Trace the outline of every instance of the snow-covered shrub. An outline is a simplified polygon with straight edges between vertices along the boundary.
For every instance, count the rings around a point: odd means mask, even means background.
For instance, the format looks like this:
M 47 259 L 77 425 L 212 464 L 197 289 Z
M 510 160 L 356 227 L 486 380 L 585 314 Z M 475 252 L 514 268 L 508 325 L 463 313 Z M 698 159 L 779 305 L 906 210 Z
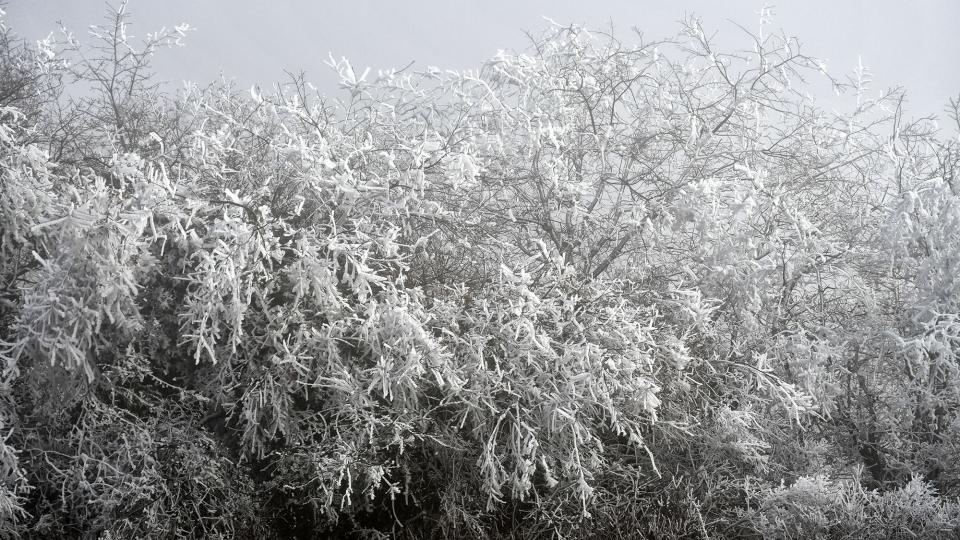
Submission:
M 865 490 L 855 481 L 848 480 L 834 481 L 821 476 L 799 478 L 790 485 L 765 491 L 759 498 L 759 507 L 747 513 L 754 527 L 765 538 L 952 538 L 960 531 L 960 503 L 939 498 L 935 490 L 920 478 L 914 478 L 902 487 L 883 492 Z
M 899 125 L 894 96 L 861 101 L 851 114 L 828 115 L 801 95 L 802 77 L 820 72 L 793 39 L 773 35 L 749 58 L 717 53 L 697 20 L 688 21 L 679 40 L 631 45 L 575 27 L 553 25 L 524 53 L 501 52 L 477 71 L 356 73 L 347 60 L 329 60 L 345 90 L 341 99 L 323 98 L 299 77 L 272 93 L 240 91 L 225 82 L 168 95 L 143 75 L 157 46 L 179 43 L 186 27 L 150 35 L 140 47 L 127 41 L 121 9 L 92 52 L 75 42 L 43 42 L 43 66 L 44 77 L 86 84 L 115 71 L 124 84 L 94 89 L 79 102 L 0 104 L 0 377 L 4 439 L 0 447 L 0 532 L 52 537 L 309 537 L 354 531 L 415 537 L 590 536 L 763 536 L 789 538 L 946 532 L 956 525 L 956 505 L 939 494 L 951 490 L 957 412 L 957 200 L 946 164 L 957 149 L 913 123 L 891 143 L 887 128 Z M 835 473 L 851 460 L 862 462 L 870 476 L 840 481 Z

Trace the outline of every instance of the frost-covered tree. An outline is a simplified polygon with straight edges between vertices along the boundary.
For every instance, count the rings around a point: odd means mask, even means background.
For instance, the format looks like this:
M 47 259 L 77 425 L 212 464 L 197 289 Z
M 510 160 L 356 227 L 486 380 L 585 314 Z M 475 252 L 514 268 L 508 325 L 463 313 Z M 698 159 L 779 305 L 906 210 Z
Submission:
M 958 526 L 957 489 L 958 340 L 956 141 L 940 136 L 931 120 L 905 121 L 902 92 L 872 94 L 865 69 L 843 84 L 783 34 L 746 35 L 747 52 L 719 52 L 695 18 L 672 40 L 627 42 L 577 27 L 552 25 L 523 52 L 502 52 L 475 71 L 355 71 L 346 59 L 329 59 L 343 90 L 327 99 L 299 76 L 269 92 L 241 91 L 224 81 L 175 93 L 151 82 L 148 60 L 160 46 L 179 44 L 188 26 L 149 35 L 141 44 L 126 36 L 127 15 L 121 7 L 85 46 L 67 32 L 32 52 L 0 40 L 31 89 L 28 97 L 0 101 L 0 316 L 4 442 L 0 443 L 0 532 L 31 537 L 301 537 L 352 532 L 410 537 L 591 536 L 679 537 L 836 535 L 862 527 L 944 536 Z M 852 98 L 851 110 L 829 113 L 808 96 L 821 82 Z M 60 93 L 61 82 L 83 91 Z

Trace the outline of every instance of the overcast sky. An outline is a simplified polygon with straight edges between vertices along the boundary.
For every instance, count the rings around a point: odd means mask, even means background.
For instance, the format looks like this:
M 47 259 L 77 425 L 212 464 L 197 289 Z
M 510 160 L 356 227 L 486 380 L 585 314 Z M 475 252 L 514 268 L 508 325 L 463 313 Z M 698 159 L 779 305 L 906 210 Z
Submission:
M 581 23 L 591 27 L 608 27 L 611 21 L 627 38 L 630 27 L 637 27 L 651 38 L 672 36 L 685 12 L 700 16 L 706 29 L 718 31 L 724 42 L 748 47 L 734 21 L 754 31 L 758 25 L 758 11 L 765 2 L 754 0 L 731 1 L 569 0 L 537 1 L 506 0 L 330 1 L 312 0 L 133 0 L 128 7 L 134 18 L 134 35 L 186 22 L 197 29 L 189 35 L 187 48 L 163 53 L 156 61 L 157 72 L 164 80 L 208 82 L 222 72 L 245 86 L 257 83 L 266 86 L 285 77 L 283 70 L 306 71 L 309 79 L 323 89 L 334 89 L 333 75 L 323 64 L 328 52 L 349 58 L 356 69 L 402 67 L 413 61 L 422 69 L 429 65 L 455 69 L 476 67 L 499 49 L 521 49 L 527 42 L 522 30 L 537 32 L 545 27 L 544 15 L 562 23 Z M 913 114 L 940 113 L 948 97 L 960 95 L 960 0 L 905 1 L 901 0 L 795 0 L 774 5 L 774 27 L 799 38 L 808 54 L 828 59 L 829 70 L 836 75 L 846 74 L 856 66 L 858 54 L 873 71 L 877 89 L 899 84 L 909 89 Z M 61 20 L 80 37 L 89 25 L 102 22 L 107 4 L 101 0 L 7 0 L 7 24 L 30 41 L 44 37 Z

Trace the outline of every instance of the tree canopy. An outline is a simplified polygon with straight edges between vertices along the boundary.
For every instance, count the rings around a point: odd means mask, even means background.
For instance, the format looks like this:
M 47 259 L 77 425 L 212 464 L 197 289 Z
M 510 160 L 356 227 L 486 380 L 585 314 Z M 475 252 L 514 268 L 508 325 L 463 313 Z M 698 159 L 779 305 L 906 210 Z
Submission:
M 155 538 L 387 537 L 706 538 L 953 537 L 960 527 L 960 196 L 960 101 L 951 101 L 942 118 L 909 118 L 902 89 L 876 92 L 865 68 L 840 80 L 784 33 L 742 34 L 745 51 L 719 51 L 698 19 L 688 19 L 674 38 L 652 41 L 638 33 L 630 42 L 575 26 L 550 25 L 521 52 L 501 52 L 474 71 L 355 71 L 347 59 L 328 59 L 342 89 L 328 98 L 298 75 L 268 91 L 239 89 L 227 80 L 175 91 L 153 80 L 149 59 L 163 47 L 182 45 L 187 25 L 131 39 L 123 6 L 83 44 L 67 31 L 31 47 L 0 27 L 0 424 L 0 537 Z M 814 97 L 826 90 L 839 95 L 827 109 Z

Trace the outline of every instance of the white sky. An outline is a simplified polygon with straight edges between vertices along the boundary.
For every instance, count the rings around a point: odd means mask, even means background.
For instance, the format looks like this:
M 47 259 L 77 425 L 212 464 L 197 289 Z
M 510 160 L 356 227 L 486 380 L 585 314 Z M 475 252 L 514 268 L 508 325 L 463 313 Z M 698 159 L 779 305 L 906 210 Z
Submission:
M 161 79 L 209 82 L 221 72 L 245 87 L 255 83 L 265 86 L 285 78 L 283 70 L 305 71 L 311 81 L 330 92 L 335 88 L 332 72 L 323 65 L 328 53 L 349 58 L 358 71 L 368 66 L 374 68 L 401 67 L 415 60 L 415 67 L 473 68 L 500 49 L 522 49 L 526 43 L 523 29 L 537 33 L 545 27 L 542 15 L 563 23 L 581 23 L 594 28 L 608 28 L 610 21 L 629 40 L 629 28 L 636 26 L 650 38 L 673 36 L 685 12 L 701 16 L 705 29 L 717 31 L 721 41 L 745 48 L 749 44 L 731 20 L 755 31 L 758 25 L 761 0 L 717 1 L 577 0 L 412 0 L 407 2 L 360 0 L 133 0 L 127 9 L 134 17 L 133 35 L 186 22 L 197 29 L 187 37 L 187 48 L 161 53 L 155 64 Z M 847 75 L 857 64 L 858 54 L 873 71 L 876 89 L 897 84 L 907 88 L 911 99 L 910 110 L 915 115 L 941 112 L 948 97 L 960 95 L 960 0 L 793 0 L 775 5 L 773 27 L 799 38 L 806 53 L 827 59 L 832 74 Z M 102 22 L 107 5 L 101 0 L 7 0 L 7 24 L 23 37 L 35 41 L 55 29 L 59 19 L 81 37 L 89 25 Z

